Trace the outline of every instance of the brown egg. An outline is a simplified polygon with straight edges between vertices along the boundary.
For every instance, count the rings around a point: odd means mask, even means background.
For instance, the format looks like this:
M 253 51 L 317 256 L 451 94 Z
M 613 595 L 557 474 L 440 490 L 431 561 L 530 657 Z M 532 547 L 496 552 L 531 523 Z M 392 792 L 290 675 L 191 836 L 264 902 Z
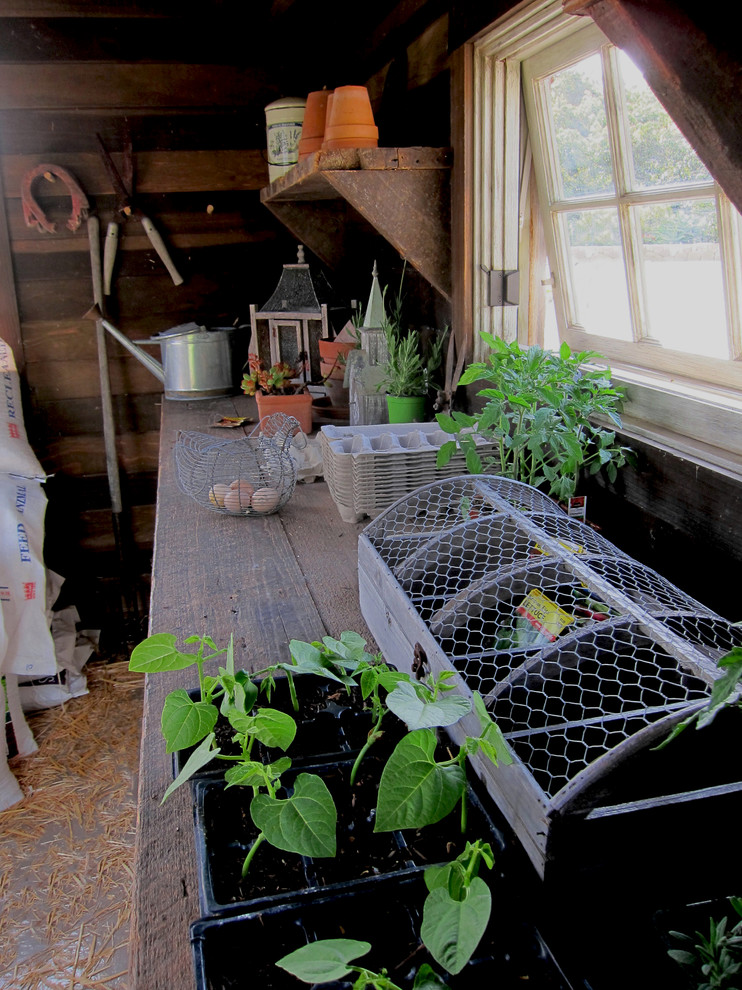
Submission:
M 240 490 L 244 495 L 251 496 L 255 489 L 251 483 L 245 480 L 239 479 L 231 482 L 229 488 L 233 490 Z
M 209 491 L 209 498 L 212 503 L 220 507 L 224 507 L 224 503 L 225 495 L 230 491 L 230 487 L 226 484 L 220 483 L 215 483 Z
M 280 492 L 275 489 L 266 487 L 256 490 L 252 496 L 250 506 L 253 511 L 261 513 L 267 513 L 272 511 L 277 507 L 280 500 Z
M 242 482 L 239 488 L 233 488 L 228 491 L 224 498 L 224 506 L 229 512 L 246 513 L 250 506 L 250 502 L 253 491 L 252 486 Z

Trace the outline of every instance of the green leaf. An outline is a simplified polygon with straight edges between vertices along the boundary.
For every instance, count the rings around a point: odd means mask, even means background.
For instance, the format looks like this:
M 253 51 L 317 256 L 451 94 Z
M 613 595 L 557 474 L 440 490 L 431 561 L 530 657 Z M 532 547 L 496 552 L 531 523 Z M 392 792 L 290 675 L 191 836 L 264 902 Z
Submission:
M 257 787 L 264 786 L 280 778 L 281 774 L 290 768 L 292 762 L 289 757 L 283 757 L 270 764 L 265 764 L 261 762 L 246 760 L 233 765 L 226 771 L 224 778 L 227 786 L 242 786 Z
M 436 419 L 442 431 L 451 434 L 459 433 L 460 428 L 450 415 L 443 413 L 436 414 Z
M 176 689 L 167 696 L 164 703 L 161 718 L 162 731 L 166 741 L 168 754 L 194 745 L 212 731 L 218 718 L 218 709 L 210 703 L 192 701 L 185 689 Z
M 449 726 L 456 723 L 471 710 L 471 703 L 461 695 L 446 695 L 435 700 L 423 689 L 418 691 L 413 683 L 402 681 L 386 697 L 386 706 L 405 723 L 410 731 L 417 729 Z
M 471 384 L 483 378 L 488 377 L 488 373 L 485 365 L 481 364 L 472 364 L 462 373 L 459 380 L 459 384 L 463 386 L 466 385 Z
M 255 738 L 266 746 L 275 747 L 286 750 L 294 740 L 297 729 L 296 721 L 286 713 L 269 708 L 262 708 L 254 715 L 249 715 L 234 709 L 230 710 L 228 714 L 229 722 L 238 733 Z
M 447 441 L 441 445 L 436 456 L 436 467 L 440 468 L 446 466 L 458 449 L 456 441 Z
M 312 984 L 320 984 L 340 980 L 353 971 L 349 964 L 358 957 L 367 954 L 371 948 L 371 943 L 343 938 L 314 941 L 286 955 L 277 961 L 276 965 L 303 981 Z
M 346 649 L 350 651 L 356 660 L 360 660 L 364 655 L 366 644 L 366 639 L 356 632 L 351 630 L 347 630 L 340 633 L 340 641 Z
M 429 891 L 439 887 L 448 887 L 448 881 L 452 863 L 446 863 L 441 865 L 434 865 L 426 868 L 424 872 L 424 880 Z
M 192 753 L 173 782 L 169 785 L 164 794 L 161 803 L 165 801 L 172 792 L 188 780 L 195 773 L 210 762 L 220 751 L 219 747 L 213 748 L 215 733 L 210 733 Z
M 451 812 L 461 798 L 466 786 L 465 770 L 455 761 L 439 764 L 433 759 L 437 743 L 435 734 L 430 729 L 421 729 L 410 733 L 400 741 L 386 763 L 379 785 L 375 831 L 388 831 L 397 829 L 416 828 L 439 821 Z
M 473 698 L 474 710 L 480 722 L 481 736 L 472 742 L 474 749 L 479 748 L 496 766 L 500 764 L 509 765 L 514 762 L 508 745 L 498 725 L 491 717 L 479 692 L 473 692 Z
M 480 941 L 487 927 L 491 911 L 491 894 L 485 882 L 479 877 L 472 879 L 467 897 L 462 901 L 452 899 L 445 887 L 437 887 L 430 892 L 425 900 L 421 930 L 421 939 L 435 960 L 454 976 L 461 971 L 469 960 Z
M 278 666 L 293 674 L 302 673 L 307 673 L 321 676 L 340 683 L 347 684 L 349 679 L 346 675 L 331 670 L 331 664 L 321 649 L 316 644 L 295 640 L 291 640 L 289 646 L 291 655 L 294 661 L 292 664 L 279 664 Z M 339 644 L 342 649 L 347 652 L 343 646 Z
M 316 775 L 301 773 L 296 779 L 293 794 L 284 800 L 260 793 L 253 798 L 250 809 L 253 822 L 271 844 L 279 849 L 311 857 L 333 857 L 336 853 L 336 830 L 337 812 L 331 795 L 324 781 Z
M 311 643 L 295 640 L 291 640 L 289 644 L 289 649 L 291 656 L 295 663 L 310 668 L 321 669 L 321 652 L 319 648 Z
M 476 426 L 477 418 L 475 417 L 457 410 L 453 410 L 452 417 L 459 427 L 468 429 Z
M 427 963 L 423 963 L 416 974 L 413 986 L 413 990 L 444 990 L 448 987 L 444 979 Z
M 478 452 L 473 447 L 469 447 L 466 451 L 465 458 L 467 469 L 471 474 L 479 474 L 483 473 L 483 467 L 481 459 Z
M 147 673 L 181 670 L 192 666 L 196 661 L 198 655 L 181 653 L 176 647 L 176 638 L 173 634 L 165 633 L 152 635 L 134 648 L 129 661 L 129 670 Z
M 677 962 L 682 965 L 694 965 L 696 961 L 696 957 L 695 954 L 686 950 L 672 949 L 668 951 L 668 955 Z

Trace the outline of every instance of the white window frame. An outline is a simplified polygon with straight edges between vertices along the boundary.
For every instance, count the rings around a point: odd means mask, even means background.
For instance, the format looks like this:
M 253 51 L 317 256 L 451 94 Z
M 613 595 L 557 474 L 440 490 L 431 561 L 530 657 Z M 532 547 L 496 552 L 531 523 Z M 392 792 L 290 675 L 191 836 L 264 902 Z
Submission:
M 487 351 L 477 331 L 484 330 L 509 341 L 515 339 L 524 344 L 538 341 L 538 315 L 530 303 L 541 260 L 533 250 L 533 229 L 538 222 L 533 204 L 529 143 L 525 128 L 521 92 L 521 66 L 524 60 L 585 30 L 597 30 L 589 18 L 563 13 L 561 0 L 538 0 L 517 5 L 474 44 L 474 111 L 472 261 L 474 359 L 481 360 Z M 742 477 L 742 363 L 693 356 L 656 347 L 652 342 L 626 344 L 570 328 L 569 342 L 573 349 L 595 349 L 607 357 L 616 381 L 626 386 L 627 400 L 623 419 L 626 432 L 658 443 L 665 448 Z M 519 306 L 489 306 L 489 272 L 516 270 L 521 272 Z M 665 352 L 658 365 L 637 364 L 636 346 Z

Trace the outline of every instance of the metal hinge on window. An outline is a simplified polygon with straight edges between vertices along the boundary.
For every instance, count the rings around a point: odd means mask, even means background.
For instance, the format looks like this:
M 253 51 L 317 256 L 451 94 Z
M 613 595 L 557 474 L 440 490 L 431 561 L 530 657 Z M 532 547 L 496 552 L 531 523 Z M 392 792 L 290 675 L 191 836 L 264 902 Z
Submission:
M 519 304 L 519 270 L 489 270 L 487 274 L 488 278 L 488 302 L 490 306 L 495 307 L 514 306 Z

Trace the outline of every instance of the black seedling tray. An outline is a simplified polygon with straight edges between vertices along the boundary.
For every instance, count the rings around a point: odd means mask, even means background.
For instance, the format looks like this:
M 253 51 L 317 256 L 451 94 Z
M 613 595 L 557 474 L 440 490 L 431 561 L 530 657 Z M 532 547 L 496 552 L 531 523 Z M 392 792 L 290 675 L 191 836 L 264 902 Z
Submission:
M 585 984 L 570 984 L 523 905 L 513 901 L 498 907 L 495 883 L 491 923 L 470 961 L 456 977 L 444 972 L 418 941 L 424 901 L 427 891 L 421 872 L 400 876 L 379 877 L 375 883 L 363 886 L 347 885 L 331 891 L 310 891 L 293 901 L 227 917 L 201 920 L 190 925 L 197 990 L 242 990 L 248 984 L 261 990 L 299 990 L 305 984 L 275 965 L 276 960 L 313 940 L 328 938 L 356 939 L 371 943 L 371 951 L 358 959 L 358 964 L 378 972 L 385 968 L 390 978 L 404 990 L 412 987 L 416 970 L 425 962 L 433 966 L 452 990 L 479 990 L 489 987 L 505 990 L 575 990 Z M 353 980 L 324 985 L 347 990 Z
M 370 755 L 365 758 L 354 789 L 355 803 L 347 783 L 353 761 L 302 768 L 324 778 L 338 807 L 338 852 L 335 858 L 310 859 L 275 849 L 265 842 L 256 855 L 244 882 L 241 877 L 241 866 L 257 833 L 249 814 L 251 789 L 226 786 L 222 780 L 199 780 L 195 787 L 195 832 L 201 912 L 205 916 L 241 912 L 294 899 L 299 894 L 372 883 L 381 876 L 415 874 L 431 864 L 451 860 L 463 850 L 467 838 L 488 840 L 497 856 L 504 848 L 504 839 L 473 787 L 467 788 L 468 824 L 466 835 L 462 837 L 458 808 L 439 823 L 417 830 L 373 833 L 378 781 L 383 761 Z M 283 778 L 290 786 L 293 770 Z

